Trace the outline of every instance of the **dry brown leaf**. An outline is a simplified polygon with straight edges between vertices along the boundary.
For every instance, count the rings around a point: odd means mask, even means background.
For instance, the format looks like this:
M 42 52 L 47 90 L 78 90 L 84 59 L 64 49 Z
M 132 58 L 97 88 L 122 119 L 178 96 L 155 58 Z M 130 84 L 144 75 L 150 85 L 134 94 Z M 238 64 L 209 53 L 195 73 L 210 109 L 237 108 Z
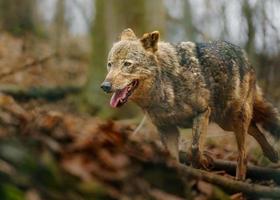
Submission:
M 197 187 L 199 191 L 210 197 L 211 195 L 212 197 L 213 191 L 213 186 L 210 184 L 203 181 L 199 180 L 197 184 Z

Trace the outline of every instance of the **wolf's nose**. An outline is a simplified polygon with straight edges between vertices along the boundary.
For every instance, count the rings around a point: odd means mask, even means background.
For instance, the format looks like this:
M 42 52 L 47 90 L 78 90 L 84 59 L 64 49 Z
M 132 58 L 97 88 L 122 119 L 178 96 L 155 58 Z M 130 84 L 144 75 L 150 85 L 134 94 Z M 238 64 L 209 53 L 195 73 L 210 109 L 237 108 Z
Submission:
M 102 88 L 104 92 L 108 93 L 111 92 L 112 86 L 110 82 L 109 81 L 105 81 L 101 84 L 101 88 Z

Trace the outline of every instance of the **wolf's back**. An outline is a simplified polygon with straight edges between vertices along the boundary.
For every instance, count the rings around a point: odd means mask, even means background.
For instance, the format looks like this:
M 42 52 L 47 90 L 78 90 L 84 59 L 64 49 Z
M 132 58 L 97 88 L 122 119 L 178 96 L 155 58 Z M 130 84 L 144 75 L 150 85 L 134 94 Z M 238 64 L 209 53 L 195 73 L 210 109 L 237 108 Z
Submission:
M 237 104 L 237 108 L 242 106 L 242 102 L 248 97 L 251 89 L 255 87 L 255 78 L 254 71 L 248 60 L 244 51 L 239 47 L 228 42 L 222 41 L 214 41 L 216 42 L 202 43 L 196 43 L 196 53 L 205 82 L 211 94 L 211 103 L 212 113 L 215 119 L 220 121 L 224 119 L 227 115 L 227 111 L 231 109 L 230 105 Z
M 196 48 L 197 56 L 200 62 L 201 66 L 205 71 L 208 68 L 210 68 L 212 75 L 215 76 L 215 73 L 223 72 L 230 78 L 237 75 L 239 79 L 242 80 L 248 71 L 252 70 L 252 66 L 248 62 L 248 60 L 245 53 L 240 47 L 225 41 L 213 41 L 215 42 L 203 43 L 196 43 Z

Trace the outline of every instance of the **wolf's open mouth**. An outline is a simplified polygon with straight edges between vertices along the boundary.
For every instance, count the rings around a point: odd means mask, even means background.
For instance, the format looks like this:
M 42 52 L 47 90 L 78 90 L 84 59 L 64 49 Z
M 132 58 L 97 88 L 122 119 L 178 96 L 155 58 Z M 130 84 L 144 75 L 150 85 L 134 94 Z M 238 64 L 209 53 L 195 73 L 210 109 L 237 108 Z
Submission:
M 111 98 L 110 105 L 115 108 L 118 107 L 119 107 L 125 103 L 126 103 L 129 97 L 132 93 L 137 87 L 139 83 L 139 81 L 137 80 L 135 80 L 133 81 L 125 87 L 124 88 L 113 93 L 113 96 Z

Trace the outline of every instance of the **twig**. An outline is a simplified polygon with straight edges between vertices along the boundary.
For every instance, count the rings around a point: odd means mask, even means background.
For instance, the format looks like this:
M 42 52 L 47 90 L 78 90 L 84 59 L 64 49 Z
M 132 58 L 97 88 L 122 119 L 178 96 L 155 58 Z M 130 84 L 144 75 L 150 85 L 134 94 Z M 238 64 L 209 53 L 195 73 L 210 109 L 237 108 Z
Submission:
M 142 127 L 144 124 L 146 120 L 146 112 L 138 126 L 136 128 L 133 132 L 132 135 L 136 135 L 137 132 L 138 134 L 138 132 Z
M 12 75 L 18 72 L 23 71 L 31 67 L 35 66 L 39 64 L 41 64 L 47 61 L 53 57 L 54 57 L 55 54 L 53 53 L 49 55 L 39 59 L 33 61 L 29 63 L 27 63 L 19 67 L 11 69 L 10 71 L 2 73 L 1 75 L 0 73 L 0 79 L 1 79 L 8 76 Z
M 232 192 L 241 192 L 252 197 L 263 197 L 276 199 L 280 199 L 280 188 L 278 187 L 271 187 L 258 185 L 230 179 L 216 174 L 198 169 L 195 169 L 191 167 L 180 164 L 178 167 L 179 172 L 185 177 L 192 177 L 197 179 L 201 179 L 205 181 L 213 184 L 225 189 L 226 190 Z

